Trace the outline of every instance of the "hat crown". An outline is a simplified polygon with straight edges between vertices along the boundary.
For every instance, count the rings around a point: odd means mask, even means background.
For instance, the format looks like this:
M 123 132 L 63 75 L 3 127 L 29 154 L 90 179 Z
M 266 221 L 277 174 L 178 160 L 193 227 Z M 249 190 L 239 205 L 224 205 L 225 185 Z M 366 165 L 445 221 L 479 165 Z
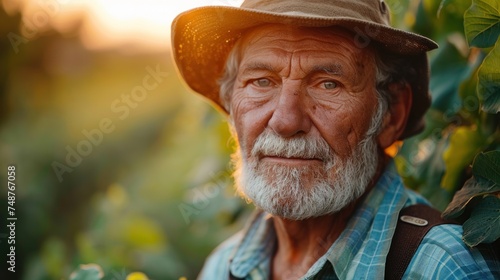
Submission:
M 333 17 L 342 18 L 349 18 L 381 24 L 390 26 L 390 15 L 389 8 L 383 0 L 299 0 L 247 0 L 242 3 L 241 8 L 251 9 L 263 12 L 275 13 L 284 15 L 307 16 L 316 18 L 321 17 L 329 18 Z

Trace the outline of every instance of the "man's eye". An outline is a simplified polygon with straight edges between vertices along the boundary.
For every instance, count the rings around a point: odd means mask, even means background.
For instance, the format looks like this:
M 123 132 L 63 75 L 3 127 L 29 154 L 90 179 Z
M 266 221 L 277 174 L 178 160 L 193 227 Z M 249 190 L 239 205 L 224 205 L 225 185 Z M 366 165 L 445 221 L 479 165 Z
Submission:
M 323 85 L 325 89 L 335 89 L 337 87 L 337 83 L 333 81 L 325 81 L 327 82 L 323 82 Z
M 262 87 L 267 87 L 271 86 L 272 82 L 269 79 L 265 78 L 260 78 L 262 79 L 257 79 L 252 82 L 255 86 Z

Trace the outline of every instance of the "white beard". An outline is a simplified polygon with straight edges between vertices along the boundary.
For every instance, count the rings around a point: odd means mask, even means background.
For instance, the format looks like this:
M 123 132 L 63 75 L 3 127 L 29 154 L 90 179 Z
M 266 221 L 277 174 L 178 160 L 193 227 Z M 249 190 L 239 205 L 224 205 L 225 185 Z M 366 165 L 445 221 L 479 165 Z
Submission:
M 301 220 L 313 217 L 317 217 L 337 212 L 341 210 L 362 195 L 376 171 L 378 160 L 377 145 L 373 137 L 367 138 L 360 143 L 349 158 L 345 162 L 341 162 L 332 152 L 324 139 L 308 140 L 304 137 L 298 138 L 285 139 L 266 131 L 259 136 L 252 150 L 251 160 L 243 159 L 237 167 L 235 174 L 237 189 L 242 196 L 267 212 L 273 215 L 292 220 Z M 257 154 L 262 154 L 292 157 L 321 158 L 324 162 L 323 167 L 319 169 L 308 166 L 300 167 L 292 167 L 276 164 L 258 163 Z
M 256 140 L 249 157 L 242 156 L 246 152 L 239 149 L 233 156 L 233 160 L 236 170 L 234 174 L 237 190 L 241 196 L 265 211 L 273 215 L 292 220 L 301 220 L 313 217 L 317 217 L 338 212 L 361 196 L 376 173 L 379 156 L 375 133 L 366 136 L 358 145 L 347 160 L 341 161 L 333 152 L 326 141 L 322 138 L 304 136 L 289 138 L 283 138 L 269 130 L 265 130 Z M 322 159 L 324 165 L 320 168 L 308 166 L 300 167 L 292 167 L 284 165 L 259 162 L 259 158 L 261 154 L 285 157 L 312 158 Z M 373 125 L 380 125 L 380 121 L 374 120 L 369 131 L 375 131 L 379 129 Z

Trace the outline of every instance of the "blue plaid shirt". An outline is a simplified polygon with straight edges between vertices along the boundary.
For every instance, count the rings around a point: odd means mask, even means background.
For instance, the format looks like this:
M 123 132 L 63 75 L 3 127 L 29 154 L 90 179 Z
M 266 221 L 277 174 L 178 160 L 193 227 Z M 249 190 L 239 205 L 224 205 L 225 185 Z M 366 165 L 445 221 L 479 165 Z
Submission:
M 386 258 L 397 223 L 399 211 L 404 207 L 419 203 L 424 204 L 429 203 L 419 195 L 405 188 L 391 163 L 376 185 L 370 192 L 353 215 L 341 235 L 304 275 L 296 275 L 295 279 L 384 279 Z M 462 231 L 461 225 L 443 224 L 432 228 L 424 238 L 408 267 L 403 278 L 408 279 L 500 279 L 500 261 L 493 251 L 481 252 L 477 249 L 470 249 L 461 241 Z M 237 279 L 269 279 L 272 256 L 277 241 L 271 216 L 258 210 L 245 229 L 224 242 L 213 252 L 207 260 L 199 278 L 205 280 L 228 279 L 230 274 Z M 328 246 L 319 240 L 317 246 Z

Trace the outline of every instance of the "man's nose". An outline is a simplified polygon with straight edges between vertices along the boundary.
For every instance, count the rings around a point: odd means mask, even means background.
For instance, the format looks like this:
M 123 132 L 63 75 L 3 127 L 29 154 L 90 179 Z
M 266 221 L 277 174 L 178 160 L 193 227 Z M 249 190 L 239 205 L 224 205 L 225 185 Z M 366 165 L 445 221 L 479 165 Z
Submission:
M 301 87 L 300 83 L 283 84 L 282 88 L 280 93 L 272 115 L 268 123 L 269 127 L 276 133 L 284 137 L 291 137 L 297 134 L 306 133 L 310 131 L 312 123 L 307 111 L 306 95 Z

